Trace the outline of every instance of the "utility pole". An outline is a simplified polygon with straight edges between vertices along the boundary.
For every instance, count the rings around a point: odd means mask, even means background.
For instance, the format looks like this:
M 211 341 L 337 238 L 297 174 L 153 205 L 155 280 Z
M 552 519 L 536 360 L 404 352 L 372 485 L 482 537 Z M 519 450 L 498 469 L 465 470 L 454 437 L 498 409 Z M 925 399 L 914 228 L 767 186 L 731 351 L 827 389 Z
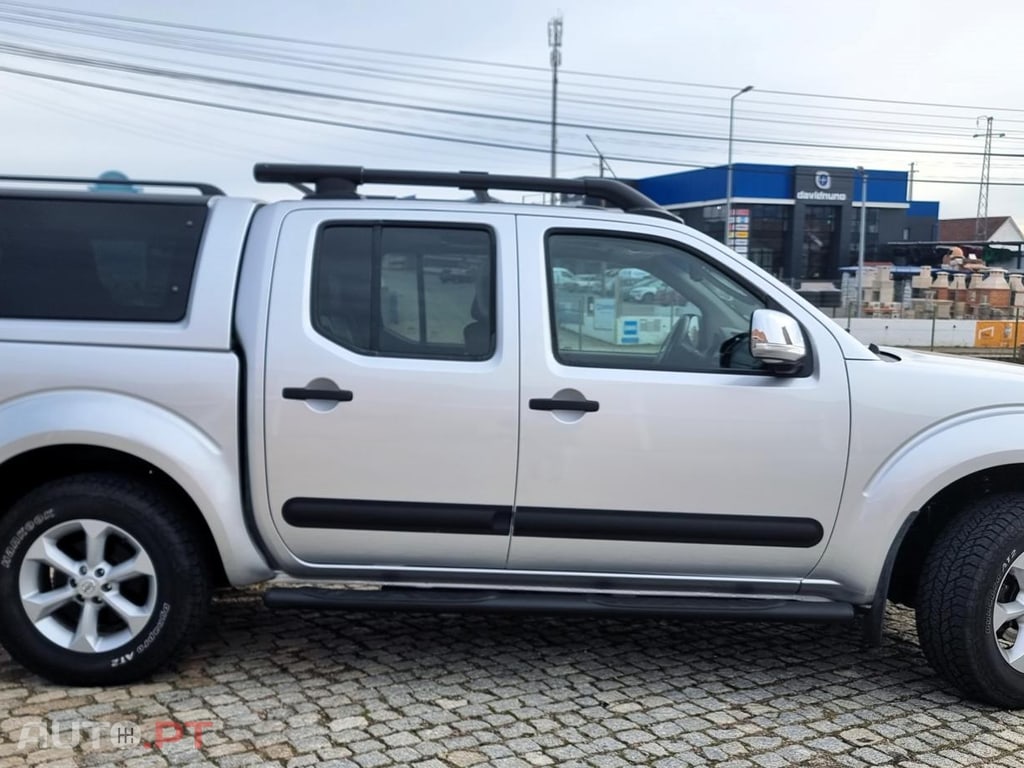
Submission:
M 916 173 L 915 166 L 915 162 L 911 162 L 910 165 L 909 179 L 908 192 L 908 202 L 913 201 L 913 184 L 914 176 Z
M 733 247 L 731 230 L 732 220 L 732 194 L 733 172 L 732 158 L 733 142 L 734 107 L 736 98 L 754 89 L 754 85 L 747 85 L 733 95 L 730 99 L 727 173 L 725 211 L 725 229 L 723 243 L 728 247 Z
M 617 178 L 610 165 L 606 161 L 603 154 L 590 135 L 586 133 L 586 138 L 591 144 L 598 156 L 600 165 L 599 168 L 599 176 L 603 178 L 604 176 L 604 172 L 606 165 L 609 172 L 613 178 Z
M 550 60 L 552 71 L 551 139 L 550 174 L 553 179 L 557 175 L 556 160 L 557 132 L 557 99 L 558 69 L 561 63 L 561 53 L 563 22 L 561 14 L 549 19 L 548 28 L 548 41 L 550 49 Z
M 860 228 L 858 252 L 858 264 L 856 288 L 857 292 L 856 301 L 856 317 L 860 318 L 862 313 L 863 299 L 863 281 L 866 233 L 867 187 L 867 171 L 860 165 L 857 169 L 861 176 L 861 207 Z
M 976 218 L 975 241 L 985 241 L 988 237 L 987 227 L 989 190 L 990 182 L 991 146 L 993 137 L 1004 137 L 1005 133 L 993 134 L 993 116 L 979 116 L 976 121 L 976 126 L 980 120 L 986 120 L 986 129 L 984 133 L 976 133 L 972 138 L 985 137 L 985 142 L 983 154 L 982 167 Z

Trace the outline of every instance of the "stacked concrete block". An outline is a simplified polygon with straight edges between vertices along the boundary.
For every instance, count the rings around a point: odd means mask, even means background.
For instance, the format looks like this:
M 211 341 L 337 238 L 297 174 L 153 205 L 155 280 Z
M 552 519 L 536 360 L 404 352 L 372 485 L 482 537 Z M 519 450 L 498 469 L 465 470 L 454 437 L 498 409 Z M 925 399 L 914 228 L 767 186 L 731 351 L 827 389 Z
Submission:
M 873 294 L 877 296 L 878 303 L 882 305 L 889 305 L 893 304 L 894 296 L 894 284 L 892 278 L 892 269 L 891 265 L 884 265 L 876 268 L 873 286 Z
M 988 305 L 996 309 L 1005 309 L 1009 307 L 1011 302 L 1011 292 L 1009 283 L 1006 278 L 1007 270 L 994 268 L 989 270 L 980 283 L 977 290 L 978 294 L 978 303 Z M 972 279 L 972 288 L 975 281 Z
M 931 271 L 931 267 L 927 266 L 921 266 L 918 275 L 911 277 L 911 289 L 923 291 L 930 289 L 933 281 Z

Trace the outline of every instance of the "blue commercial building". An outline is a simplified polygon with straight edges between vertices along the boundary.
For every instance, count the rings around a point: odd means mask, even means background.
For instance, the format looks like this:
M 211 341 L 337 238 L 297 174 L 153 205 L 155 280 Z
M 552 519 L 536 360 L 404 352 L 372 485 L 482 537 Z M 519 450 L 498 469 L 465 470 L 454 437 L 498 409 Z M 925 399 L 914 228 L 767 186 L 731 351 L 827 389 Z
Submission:
M 839 280 L 841 268 L 857 264 L 863 195 L 866 199 L 865 261 L 899 261 L 897 243 L 935 241 L 938 236 L 939 202 L 908 201 L 908 172 L 867 169 L 866 196 L 860 170 L 840 167 L 733 164 L 732 216 L 728 223 L 728 244 L 774 275 L 795 285 L 804 280 Z M 727 165 L 634 180 L 633 184 L 650 198 L 681 216 L 687 224 L 721 241 L 726 242 Z

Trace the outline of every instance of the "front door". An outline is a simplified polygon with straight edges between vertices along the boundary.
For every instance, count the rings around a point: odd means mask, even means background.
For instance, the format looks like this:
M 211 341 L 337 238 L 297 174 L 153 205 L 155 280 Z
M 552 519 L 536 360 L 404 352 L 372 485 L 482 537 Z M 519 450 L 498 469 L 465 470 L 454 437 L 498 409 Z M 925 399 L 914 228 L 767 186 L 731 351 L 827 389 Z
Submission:
M 821 554 L 837 514 L 846 466 L 850 411 L 844 361 L 838 344 L 820 321 L 797 307 L 788 308 L 803 325 L 811 353 L 807 368 L 793 377 L 774 377 L 750 356 L 746 336 L 753 310 L 770 305 L 759 275 L 739 259 L 709 257 L 698 240 L 670 226 L 633 226 L 627 234 L 595 223 L 524 216 L 518 221 L 521 251 L 544 256 L 521 260 L 522 390 L 520 465 L 509 568 L 730 577 L 798 578 L 809 572 Z M 556 282 L 551 275 L 556 270 L 612 276 L 603 284 Z
M 518 420 L 518 348 L 514 227 L 512 216 L 460 214 L 456 222 L 432 212 L 360 210 L 305 210 L 287 214 L 281 231 L 273 275 L 266 356 L 265 436 L 269 502 L 279 534 L 296 557 L 311 563 L 346 565 L 504 567 L 507 554 L 516 468 Z

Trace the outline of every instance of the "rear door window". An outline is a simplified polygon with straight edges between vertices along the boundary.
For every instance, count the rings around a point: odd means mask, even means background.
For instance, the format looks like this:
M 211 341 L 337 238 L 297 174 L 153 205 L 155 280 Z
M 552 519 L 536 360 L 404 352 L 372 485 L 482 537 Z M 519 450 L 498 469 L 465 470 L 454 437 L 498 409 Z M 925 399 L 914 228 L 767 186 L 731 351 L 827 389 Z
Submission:
M 487 360 L 495 350 L 495 301 L 494 290 L 495 243 L 492 231 L 482 227 L 399 224 L 331 224 L 320 230 L 314 262 L 311 306 L 313 327 L 330 341 L 364 355 L 452 360 Z

